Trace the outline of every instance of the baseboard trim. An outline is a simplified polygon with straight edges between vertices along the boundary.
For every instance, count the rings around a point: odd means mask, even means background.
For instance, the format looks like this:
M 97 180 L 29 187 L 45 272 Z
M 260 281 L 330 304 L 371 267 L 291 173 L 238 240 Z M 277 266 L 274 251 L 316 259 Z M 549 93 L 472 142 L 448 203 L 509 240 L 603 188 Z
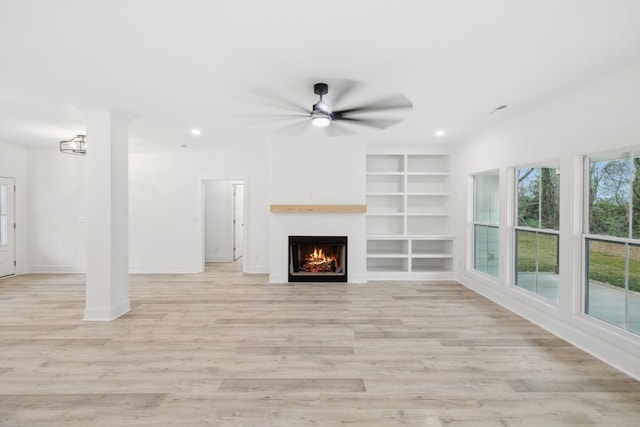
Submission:
M 202 272 L 202 265 L 129 265 L 129 273 L 132 274 L 192 274 Z
M 121 303 L 114 307 L 106 308 L 85 308 L 84 313 L 84 321 L 111 321 L 116 319 L 125 314 L 131 310 L 129 298 Z
M 212 256 L 214 257 L 205 257 L 205 262 L 233 262 L 233 259 L 226 257 L 216 256 Z
M 31 273 L 35 274 L 50 273 L 66 274 L 73 273 L 86 273 L 86 265 L 63 265 L 59 266 L 47 265 L 30 265 L 26 270 L 27 274 Z

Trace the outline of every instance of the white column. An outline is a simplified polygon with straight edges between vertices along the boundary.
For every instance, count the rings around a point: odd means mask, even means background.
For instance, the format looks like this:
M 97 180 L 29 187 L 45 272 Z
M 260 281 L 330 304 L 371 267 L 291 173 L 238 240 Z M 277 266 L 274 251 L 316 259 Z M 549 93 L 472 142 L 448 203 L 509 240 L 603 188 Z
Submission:
M 87 189 L 86 205 L 87 219 L 87 251 L 86 302 L 83 320 L 94 321 L 107 321 L 116 319 L 130 310 L 128 286 L 128 131 L 129 119 L 125 114 L 104 108 L 98 109 L 85 109 L 87 140 L 86 171 Z

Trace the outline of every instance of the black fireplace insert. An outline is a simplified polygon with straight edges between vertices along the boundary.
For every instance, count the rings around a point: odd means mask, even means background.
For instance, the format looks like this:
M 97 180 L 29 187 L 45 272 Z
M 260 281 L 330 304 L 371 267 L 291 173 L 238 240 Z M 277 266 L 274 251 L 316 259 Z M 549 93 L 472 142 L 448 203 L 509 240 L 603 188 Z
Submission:
M 347 236 L 289 236 L 289 282 L 347 282 Z

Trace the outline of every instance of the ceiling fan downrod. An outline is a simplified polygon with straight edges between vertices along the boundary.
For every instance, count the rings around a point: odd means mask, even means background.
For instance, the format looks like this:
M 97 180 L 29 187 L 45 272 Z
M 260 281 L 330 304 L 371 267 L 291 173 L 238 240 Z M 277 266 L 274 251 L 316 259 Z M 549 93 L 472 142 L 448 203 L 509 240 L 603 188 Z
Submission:
M 328 85 L 325 83 L 316 83 L 314 86 L 314 93 L 319 96 L 319 101 L 313 105 L 311 115 L 312 125 L 316 127 L 326 127 L 330 125 L 332 118 L 331 112 L 329 108 L 323 100 L 323 96 L 328 93 Z

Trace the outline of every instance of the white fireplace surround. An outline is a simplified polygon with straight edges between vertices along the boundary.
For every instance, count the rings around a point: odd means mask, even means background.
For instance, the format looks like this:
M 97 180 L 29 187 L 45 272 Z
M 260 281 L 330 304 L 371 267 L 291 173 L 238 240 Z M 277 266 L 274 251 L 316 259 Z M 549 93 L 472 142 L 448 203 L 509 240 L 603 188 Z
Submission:
M 348 236 L 348 283 L 366 283 L 366 250 L 365 227 L 365 215 L 360 213 L 271 213 L 271 230 L 270 275 L 269 279 L 270 283 L 288 283 L 288 237 L 295 235 L 311 235 Z
M 271 143 L 271 191 L 270 228 L 269 279 L 271 283 L 288 283 L 288 236 L 348 236 L 348 283 L 366 283 L 366 226 L 364 209 L 366 204 L 366 141 L 334 141 L 330 137 L 314 141 L 280 141 Z

